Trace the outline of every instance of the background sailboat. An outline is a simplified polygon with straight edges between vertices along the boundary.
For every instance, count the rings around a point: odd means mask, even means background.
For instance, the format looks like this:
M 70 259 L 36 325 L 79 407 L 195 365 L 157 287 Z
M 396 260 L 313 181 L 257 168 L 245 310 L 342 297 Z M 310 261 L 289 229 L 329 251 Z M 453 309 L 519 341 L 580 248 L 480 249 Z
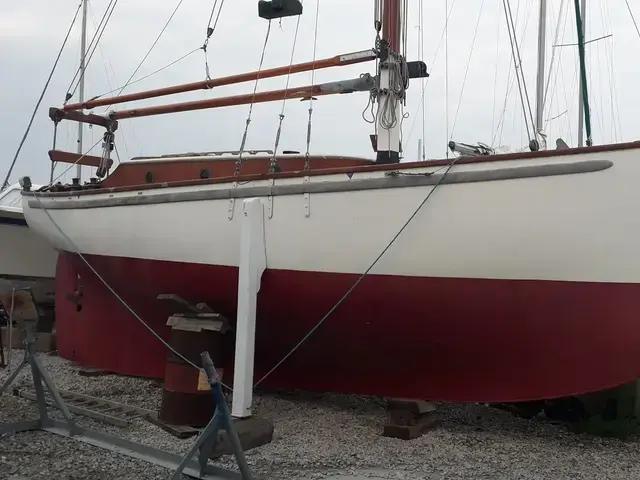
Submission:
M 29 229 L 23 213 L 20 185 L 16 184 L 9 186 L 0 192 L 0 290 L 9 290 L 13 288 L 31 287 L 35 298 L 38 303 L 54 303 L 54 288 L 53 284 L 58 252 L 42 237 Z

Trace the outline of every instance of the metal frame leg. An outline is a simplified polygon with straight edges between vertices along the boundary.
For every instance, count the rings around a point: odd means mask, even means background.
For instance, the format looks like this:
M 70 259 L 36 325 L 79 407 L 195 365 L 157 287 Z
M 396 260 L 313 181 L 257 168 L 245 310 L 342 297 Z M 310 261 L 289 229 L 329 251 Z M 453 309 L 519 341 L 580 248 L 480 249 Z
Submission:
M 46 403 L 44 397 L 44 392 L 42 388 L 42 380 L 53 399 L 56 405 L 69 425 L 70 431 L 73 435 L 73 431 L 77 429 L 77 427 L 64 401 L 61 397 L 54 383 L 47 373 L 37 356 L 31 355 L 30 360 L 38 401 L 39 408 L 43 408 L 46 413 Z
M 25 357 L 20 364 L 16 369 L 9 377 L 0 388 L 0 395 L 2 395 L 15 379 L 24 367 L 27 365 L 28 361 L 27 357 L 27 353 L 25 351 Z
M 170 480 L 179 480 L 182 472 L 197 452 L 199 452 L 198 462 L 201 476 L 206 474 L 208 461 L 215 449 L 220 428 L 227 432 L 243 480 L 252 480 L 242 445 L 228 408 L 215 368 L 208 352 L 203 352 L 201 356 L 215 402 L 216 408 L 213 416 L 195 443 L 183 459 Z
M 220 423 L 218 419 L 218 413 L 216 412 L 200 435 L 195 443 L 183 458 L 182 461 L 171 478 L 171 480 L 179 480 L 185 467 L 198 451 L 199 453 L 198 463 L 202 474 L 206 473 L 206 469 L 209 458 L 214 449 L 217 442 L 217 437 L 220 427 Z
M 228 480 L 241 478 L 238 474 L 212 465 L 208 465 L 208 461 L 216 446 L 219 430 L 224 426 L 234 447 L 242 475 L 242 479 L 247 480 L 251 479 L 237 433 L 230 419 L 228 408 L 225 402 L 220 385 L 215 378 L 209 381 L 216 399 L 220 398 L 214 417 L 187 456 L 183 457 L 168 452 L 113 436 L 83 428 L 77 425 L 72 418 L 52 379 L 48 375 L 35 350 L 35 338 L 32 326 L 22 322 L 26 335 L 25 353 L 22 362 L 3 384 L 0 390 L 0 395 L 5 392 L 25 366 L 29 365 L 31 369 L 39 413 L 39 419 L 0 425 L 0 436 L 9 433 L 13 434 L 33 430 L 41 430 L 75 440 L 170 469 L 177 469 L 172 478 L 179 479 L 182 472 L 190 477 L 209 480 Z M 45 396 L 45 388 L 49 391 L 56 405 L 63 414 L 65 421 L 59 421 L 49 416 L 47 410 L 48 405 Z M 190 460 L 198 449 L 200 453 L 198 462 Z

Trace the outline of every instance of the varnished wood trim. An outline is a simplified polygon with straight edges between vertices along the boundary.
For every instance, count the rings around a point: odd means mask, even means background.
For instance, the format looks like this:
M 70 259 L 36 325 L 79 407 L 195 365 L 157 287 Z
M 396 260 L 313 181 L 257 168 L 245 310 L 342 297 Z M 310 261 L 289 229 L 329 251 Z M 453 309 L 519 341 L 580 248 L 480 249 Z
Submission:
M 51 161 L 87 166 L 98 168 L 102 160 L 101 157 L 85 155 L 75 153 L 56 150 L 50 150 L 48 153 Z M 111 168 L 113 164 L 113 160 L 109 159 L 107 168 Z
M 245 186 L 238 188 L 213 189 L 181 192 L 168 192 L 151 195 L 139 195 L 111 198 L 71 199 L 60 202 L 51 202 L 45 208 L 49 210 L 98 208 L 211 200 L 307 194 L 308 193 L 334 193 L 395 188 L 417 187 L 444 184 L 458 184 L 517 179 L 588 173 L 604 170 L 613 166 L 613 162 L 604 160 L 587 161 L 506 168 L 478 171 L 414 175 L 404 175 L 400 172 L 378 178 L 372 178 L 353 180 L 349 179 L 336 181 L 265 186 Z M 39 199 L 33 199 L 28 202 L 30 208 L 44 208 Z M 33 195 L 32 191 L 24 195 Z M 36 194 L 47 197 L 48 194 Z

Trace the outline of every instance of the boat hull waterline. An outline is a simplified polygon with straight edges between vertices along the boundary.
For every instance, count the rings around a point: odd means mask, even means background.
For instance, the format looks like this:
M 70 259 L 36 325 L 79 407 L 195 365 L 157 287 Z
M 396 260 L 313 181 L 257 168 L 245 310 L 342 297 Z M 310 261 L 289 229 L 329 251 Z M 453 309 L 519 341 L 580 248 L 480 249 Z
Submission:
M 445 180 L 364 280 L 313 336 L 264 382 L 265 386 L 456 401 L 518 401 L 578 394 L 622 384 L 640 377 L 640 255 L 640 222 L 634 214 L 640 198 L 634 179 L 640 175 L 639 148 L 460 165 L 451 168 L 451 182 Z M 98 272 L 160 335 L 167 337 L 167 309 L 155 299 L 159 293 L 174 293 L 193 301 L 206 302 L 233 320 L 235 309 L 243 195 L 230 202 L 227 184 L 202 185 L 71 195 L 24 196 L 25 214 L 30 226 L 61 250 L 79 250 Z M 436 170 L 427 166 L 403 171 L 408 181 L 375 170 L 353 173 L 276 180 L 282 191 L 270 199 L 264 195 L 267 267 L 259 293 L 256 341 L 256 378 L 268 371 L 331 309 L 388 244 L 439 180 L 424 174 Z M 60 355 L 113 371 L 156 377 L 163 376 L 166 351 L 118 302 L 75 254 L 60 257 L 57 282 L 59 346 Z M 86 293 L 81 310 L 64 298 L 77 287 L 79 273 Z M 353 188 L 336 184 L 361 181 L 400 182 L 388 188 Z M 306 196 L 289 187 L 306 183 L 326 186 Z M 266 179 L 233 189 L 254 188 L 269 186 Z M 49 216 L 74 243 L 68 243 Z

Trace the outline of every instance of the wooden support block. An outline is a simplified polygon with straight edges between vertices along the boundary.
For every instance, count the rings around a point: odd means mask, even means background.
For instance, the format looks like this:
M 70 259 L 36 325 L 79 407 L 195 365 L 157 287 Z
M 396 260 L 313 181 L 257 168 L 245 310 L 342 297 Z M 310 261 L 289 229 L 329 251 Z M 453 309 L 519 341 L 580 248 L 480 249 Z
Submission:
M 416 438 L 422 435 L 434 426 L 437 420 L 435 413 L 436 409 L 436 405 L 432 403 L 424 401 L 407 399 L 387 399 L 387 406 L 389 423 L 384 427 L 383 436 L 408 440 Z
M 159 300 L 172 303 L 173 307 L 177 313 L 214 313 L 212 309 L 205 303 L 199 303 L 195 304 L 192 302 L 188 301 L 177 295 L 173 294 L 161 294 L 157 295 L 157 300 Z
M 392 438 L 396 438 L 404 440 L 411 440 L 421 436 L 432 428 L 437 423 L 436 415 L 430 414 L 427 418 L 423 419 L 422 422 L 415 425 L 385 425 L 383 432 L 383 436 Z
M 238 434 L 243 450 L 246 451 L 270 443 L 273 438 L 274 427 L 272 423 L 265 419 L 254 417 L 239 419 L 233 417 L 233 422 Z M 228 438 L 227 432 L 223 430 L 218 433 L 218 441 L 216 448 L 211 457 L 213 460 L 223 455 L 230 455 L 234 453 Z
M 436 407 L 433 403 L 425 401 L 408 399 L 394 398 L 387 398 L 387 411 L 404 411 L 415 414 L 422 414 L 436 411 Z
M 13 327 L 11 334 L 11 349 L 24 349 L 25 334 L 24 330 Z M 2 339 L 4 348 L 8 348 L 9 344 L 9 336 L 8 327 L 2 327 Z
M 168 433 L 180 439 L 186 439 L 198 435 L 201 431 L 201 429 L 189 426 L 173 425 L 163 421 L 158 418 L 157 414 L 152 414 L 145 416 L 145 419 L 151 423 L 157 426 Z
M 229 329 L 229 321 L 223 316 L 216 313 L 191 313 L 183 314 L 179 313 L 169 317 L 166 325 L 172 327 L 172 329 L 196 332 L 200 332 L 204 330 L 218 332 L 224 335 Z
M 39 333 L 36 338 L 35 347 L 37 352 L 46 353 L 52 352 L 57 350 L 57 335 L 54 331 L 54 333 Z
M 414 414 L 410 412 L 398 410 L 399 411 L 392 411 L 388 413 L 389 424 L 401 426 L 411 426 L 419 424 L 426 420 L 428 416 L 429 417 L 433 416 L 435 412 L 429 412 L 421 414 Z
M 35 344 L 36 351 L 43 353 L 48 353 L 57 350 L 57 337 L 55 332 L 51 333 L 38 333 Z M 12 329 L 11 348 L 14 349 L 24 349 L 25 334 L 24 330 L 15 327 Z M 8 336 L 9 338 L 7 327 L 2 327 L 2 337 L 3 347 L 8 349 Z
M 94 377 L 110 375 L 111 373 L 101 369 L 90 367 L 82 367 L 78 369 L 78 374 L 81 376 L 90 377 Z

